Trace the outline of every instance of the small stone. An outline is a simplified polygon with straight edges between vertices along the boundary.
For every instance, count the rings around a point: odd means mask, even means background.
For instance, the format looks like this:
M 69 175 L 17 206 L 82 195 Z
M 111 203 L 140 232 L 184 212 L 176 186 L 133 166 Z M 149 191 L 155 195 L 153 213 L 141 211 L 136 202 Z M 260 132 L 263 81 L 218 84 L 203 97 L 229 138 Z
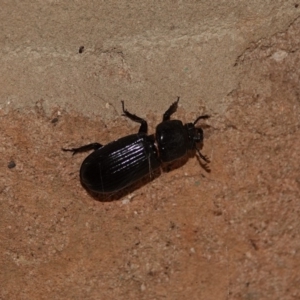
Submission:
M 7 166 L 10 170 L 11 169 L 15 167 L 16 165 L 17 164 L 13 161 L 10 161 Z

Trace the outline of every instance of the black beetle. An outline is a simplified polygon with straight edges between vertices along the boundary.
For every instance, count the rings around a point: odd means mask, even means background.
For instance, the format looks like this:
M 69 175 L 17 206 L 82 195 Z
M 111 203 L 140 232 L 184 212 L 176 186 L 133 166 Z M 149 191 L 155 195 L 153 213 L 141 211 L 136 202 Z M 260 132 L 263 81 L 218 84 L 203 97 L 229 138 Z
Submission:
M 146 175 L 151 175 L 154 170 L 159 168 L 162 163 L 167 163 L 185 156 L 189 150 L 197 149 L 198 155 L 206 162 L 210 162 L 200 151 L 195 144 L 203 142 L 203 130 L 194 126 L 201 119 L 208 119 L 208 115 L 199 116 L 193 123 L 188 123 L 184 125 L 180 120 L 170 120 L 170 116 L 176 111 L 178 105 L 179 97 L 176 100 L 163 115 L 163 121 L 157 126 L 155 135 L 147 135 L 147 130 L 148 126 L 145 120 L 127 111 L 124 107 L 124 100 L 122 103 L 123 115 L 127 117 L 133 121 L 141 124 L 138 133 L 126 136 L 110 143 L 104 146 L 98 143 L 89 144 L 78 148 L 66 149 L 63 148 L 64 151 L 70 151 L 74 154 L 90 150 L 96 150 L 86 157 L 81 166 L 80 173 L 80 178 L 83 185 L 90 191 L 103 194 L 116 192 L 132 184 Z

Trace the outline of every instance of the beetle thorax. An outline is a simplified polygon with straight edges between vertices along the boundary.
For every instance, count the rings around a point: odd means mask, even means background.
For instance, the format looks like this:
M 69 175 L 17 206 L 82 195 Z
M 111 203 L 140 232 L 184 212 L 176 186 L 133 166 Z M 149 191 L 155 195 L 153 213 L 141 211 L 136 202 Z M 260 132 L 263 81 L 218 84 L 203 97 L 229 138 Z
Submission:
M 156 129 L 156 139 L 158 147 L 159 155 L 162 162 L 169 162 L 184 156 L 187 153 L 189 140 L 187 131 L 185 127 L 180 120 L 169 120 L 159 124 Z

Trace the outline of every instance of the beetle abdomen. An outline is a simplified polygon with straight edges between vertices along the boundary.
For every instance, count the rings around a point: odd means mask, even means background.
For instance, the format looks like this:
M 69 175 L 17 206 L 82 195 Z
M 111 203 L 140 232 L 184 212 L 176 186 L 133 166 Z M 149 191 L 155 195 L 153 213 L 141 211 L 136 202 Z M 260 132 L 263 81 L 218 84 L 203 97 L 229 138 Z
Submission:
M 133 134 L 135 135 L 130 135 L 108 144 L 92 153 L 86 158 L 82 164 L 80 172 L 80 177 L 83 184 L 90 190 L 99 193 L 106 193 L 115 192 L 133 183 L 159 167 L 160 163 L 154 143 L 151 137 L 143 134 Z

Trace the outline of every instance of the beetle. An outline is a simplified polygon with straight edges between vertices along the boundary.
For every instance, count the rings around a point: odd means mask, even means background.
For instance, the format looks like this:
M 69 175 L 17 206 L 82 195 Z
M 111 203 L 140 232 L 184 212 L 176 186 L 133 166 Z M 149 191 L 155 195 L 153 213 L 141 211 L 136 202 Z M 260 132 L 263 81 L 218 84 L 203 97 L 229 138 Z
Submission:
M 123 115 L 135 122 L 140 123 L 140 127 L 138 133 L 129 135 L 104 145 L 97 143 L 93 143 L 76 148 L 67 149 L 62 148 L 63 151 L 70 151 L 74 154 L 91 150 L 95 150 L 83 160 L 80 170 L 80 179 L 82 184 L 88 191 L 100 194 L 104 194 L 113 193 L 123 189 L 137 181 L 146 175 L 150 175 L 164 163 L 168 163 L 185 156 L 189 150 L 196 150 L 200 158 L 208 163 L 209 159 L 201 153 L 196 143 L 203 143 L 203 129 L 195 127 L 196 123 L 201 119 L 208 119 L 208 115 L 198 116 L 194 122 L 183 125 L 182 121 L 178 120 L 170 120 L 171 115 L 177 110 L 179 98 L 171 105 L 163 115 L 163 121 L 157 125 L 155 135 L 147 135 L 148 125 L 145 120 L 131 113 L 125 109 L 124 101 L 121 101 L 122 105 Z

